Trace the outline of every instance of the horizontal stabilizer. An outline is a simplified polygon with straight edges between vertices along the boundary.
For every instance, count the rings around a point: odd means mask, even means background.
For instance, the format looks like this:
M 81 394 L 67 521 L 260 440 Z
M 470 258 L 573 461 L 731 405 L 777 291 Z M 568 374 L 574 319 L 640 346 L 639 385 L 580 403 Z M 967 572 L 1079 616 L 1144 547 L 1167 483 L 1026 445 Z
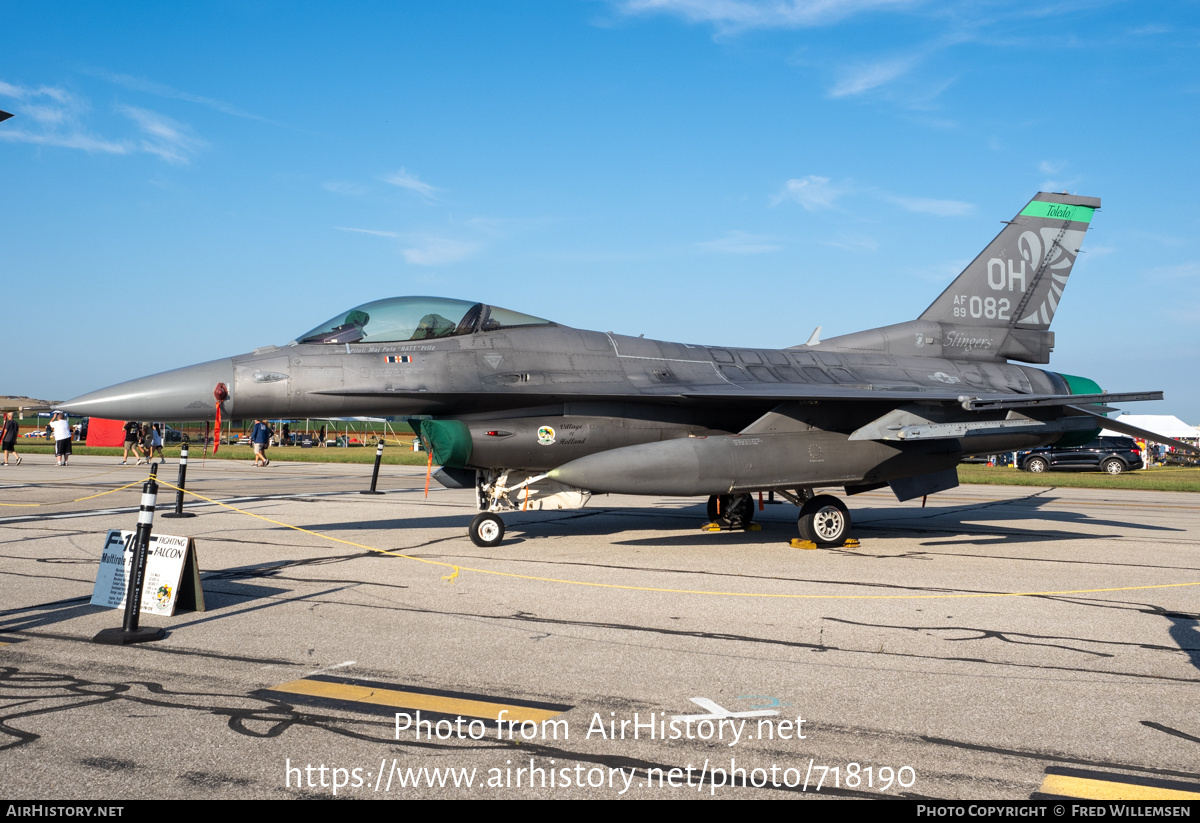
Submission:
M 1047 421 L 1021 416 L 1009 419 L 951 420 L 942 422 L 926 419 L 905 409 L 897 409 L 849 434 L 849 440 L 908 441 L 957 439 L 1028 433 L 1043 434 L 1095 430 L 1094 421 L 1088 416 L 1066 416 Z
M 1082 408 L 1070 407 L 1075 411 L 1091 416 L 1106 429 L 1119 432 L 1146 440 L 1172 446 L 1195 454 L 1200 455 L 1200 448 L 1182 441 L 1172 439 L 1159 434 L 1124 423 L 1117 419 L 1109 418 Z

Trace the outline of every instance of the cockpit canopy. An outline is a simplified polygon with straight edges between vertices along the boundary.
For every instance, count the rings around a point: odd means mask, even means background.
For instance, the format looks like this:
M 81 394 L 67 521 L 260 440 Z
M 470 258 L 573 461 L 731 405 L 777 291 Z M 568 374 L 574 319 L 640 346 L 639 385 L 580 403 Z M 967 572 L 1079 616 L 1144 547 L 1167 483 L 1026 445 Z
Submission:
M 528 326 L 553 325 L 551 321 L 501 308 L 468 301 L 435 297 L 398 297 L 369 302 L 343 313 L 297 338 L 297 343 L 389 343 L 421 340 Z

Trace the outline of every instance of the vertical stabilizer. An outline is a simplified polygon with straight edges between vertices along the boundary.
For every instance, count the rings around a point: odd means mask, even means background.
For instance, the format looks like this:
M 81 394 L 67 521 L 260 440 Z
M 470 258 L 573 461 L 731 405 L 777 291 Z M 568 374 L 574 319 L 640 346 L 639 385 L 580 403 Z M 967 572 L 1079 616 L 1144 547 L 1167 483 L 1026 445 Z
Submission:
M 1039 192 L 918 319 L 971 327 L 1004 328 L 1048 331 L 1092 216 L 1100 206 L 1099 198 Z

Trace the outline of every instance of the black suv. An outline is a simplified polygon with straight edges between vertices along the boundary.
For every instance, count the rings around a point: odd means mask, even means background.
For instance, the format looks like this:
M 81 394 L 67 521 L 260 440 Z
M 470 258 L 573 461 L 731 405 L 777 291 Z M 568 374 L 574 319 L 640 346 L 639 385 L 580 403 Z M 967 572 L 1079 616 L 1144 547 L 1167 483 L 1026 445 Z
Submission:
M 1131 437 L 1101 436 L 1082 446 L 1069 447 L 1049 446 L 1019 453 L 1017 465 L 1021 470 L 1037 473 L 1053 470 L 1102 470 L 1113 475 L 1143 467 L 1142 452 Z

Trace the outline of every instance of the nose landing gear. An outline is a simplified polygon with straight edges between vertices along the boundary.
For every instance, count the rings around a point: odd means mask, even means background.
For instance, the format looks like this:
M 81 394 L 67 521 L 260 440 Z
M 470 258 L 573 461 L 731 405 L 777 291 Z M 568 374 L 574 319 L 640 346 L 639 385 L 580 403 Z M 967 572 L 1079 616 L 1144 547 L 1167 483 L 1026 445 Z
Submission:
M 475 545 L 484 548 L 489 548 L 500 544 L 504 537 L 505 529 L 503 521 L 498 514 L 488 512 L 484 512 L 477 515 L 472 521 L 468 530 L 470 538 Z

